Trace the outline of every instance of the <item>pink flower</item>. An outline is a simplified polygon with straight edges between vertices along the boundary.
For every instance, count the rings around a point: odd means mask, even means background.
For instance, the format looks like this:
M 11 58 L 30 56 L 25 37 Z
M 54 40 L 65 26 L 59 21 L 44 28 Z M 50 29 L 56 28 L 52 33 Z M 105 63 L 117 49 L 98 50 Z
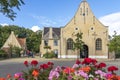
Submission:
M 76 71 L 75 74 L 77 76 L 81 76 L 85 78 L 86 79 L 88 79 L 88 74 L 83 71 L 84 70 L 78 70 L 80 71 Z
M 59 66 L 58 65 L 55 69 L 55 71 L 60 72 L 62 71 L 61 67 Z
M 53 79 L 57 80 L 60 75 L 59 74 L 57 71 L 51 70 L 48 78 L 49 80 L 53 80 Z
M 107 73 L 105 77 L 108 79 L 112 77 L 112 74 L 111 73 Z
M 18 79 L 22 77 L 22 73 L 21 72 L 19 73 L 15 73 L 14 76 L 15 79 Z
M 79 65 L 78 64 L 74 64 L 72 68 L 74 68 L 74 69 L 79 67 Z
M 95 71 L 95 75 L 96 74 L 100 75 L 100 77 L 105 77 L 106 75 L 106 73 L 100 70 L 96 70 L 98 71 Z

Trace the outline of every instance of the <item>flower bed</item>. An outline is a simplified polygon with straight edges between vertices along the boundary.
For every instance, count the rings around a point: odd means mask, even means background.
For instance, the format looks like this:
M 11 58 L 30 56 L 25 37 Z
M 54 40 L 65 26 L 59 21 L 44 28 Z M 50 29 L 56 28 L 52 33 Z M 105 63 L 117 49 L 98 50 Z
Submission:
M 27 71 L 23 71 L 19 73 L 14 74 L 14 77 L 12 77 L 9 73 L 6 78 L 0 78 L 0 80 L 120 80 L 120 76 L 119 76 L 114 72 L 118 70 L 119 69 L 115 66 L 112 66 L 106 67 L 106 64 L 102 62 L 100 63 L 99 63 L 94 59 L 89 58 L 85 58 L 83 61 L 79 61 L 78 58 L 75 63 L 72 67 L 67 67 L 61 66 L 63 67 L 57 66 L 57 67 L 53 69 L 54 63 L 50 62 L 43 64 L 42 64 L 38 66 L 38 61 L 34 60 L 32 60 L 30 64 L 28 61 L 24 61 L 24 65 L 26 66 L 28 70 Z

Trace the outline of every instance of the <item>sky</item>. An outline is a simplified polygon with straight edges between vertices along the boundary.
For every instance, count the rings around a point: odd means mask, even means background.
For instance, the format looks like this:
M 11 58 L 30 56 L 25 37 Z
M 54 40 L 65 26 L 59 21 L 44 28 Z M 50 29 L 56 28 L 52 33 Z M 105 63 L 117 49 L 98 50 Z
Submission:
M 16 8 L 15 11 L 17 14 L 17 16 L 14 21 L 13 21 L 6 17 L 2 14 L 0 12 L 0 24 L 3 25 L 8 25 L 6 24 L 13 25 L 19 25 L 17 26 L 28 28 L 33 30 L 34 31 L 41 29 L 42 31 L 43 27 L 58 27 L 65 26 L 72 18 L 75 14 L 79 6 L 79 5 L 82 0 L 24 0 L 25 4 L 20 7 L 21 10 L 19 12 Z M 114 34 L 114 30 L 115 32 L 116 30 L 117 34 L 120 34 L 120 4 L 120 0 L 87 0 L 90 6 L 92 11 L 97 18 L 106 26 L 109 26 L 109 34 L 112 35 Z

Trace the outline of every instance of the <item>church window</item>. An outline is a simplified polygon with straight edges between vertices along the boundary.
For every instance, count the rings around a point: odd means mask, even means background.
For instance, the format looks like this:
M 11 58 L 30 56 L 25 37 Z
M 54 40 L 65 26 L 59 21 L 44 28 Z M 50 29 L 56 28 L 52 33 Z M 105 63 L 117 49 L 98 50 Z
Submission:
M 58 40 L 54 40 L 54 46 L 58 46 Z
M 69 38 L 67 41 L 67 48 L 68 50 L 72 50 L 73 48 L 73 39 Z
M 96 50 L 102 50 L 102 41 L 99 37 L 97 40 L 96 38 Z
M 44 45 L 47 46 L 48 46 L 48 40 L 44 40 Z

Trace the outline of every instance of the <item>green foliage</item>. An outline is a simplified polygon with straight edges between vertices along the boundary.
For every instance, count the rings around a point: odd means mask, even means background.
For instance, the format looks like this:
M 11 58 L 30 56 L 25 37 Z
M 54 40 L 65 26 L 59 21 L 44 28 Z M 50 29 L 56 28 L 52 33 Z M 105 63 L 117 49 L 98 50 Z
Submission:
M 116 32 L 111 39 L 108 45 L 109 48 L 109 52 L 115 52 L 116 57 L 118 57 L 118 54 L 120 57 L 120 35 L 116 35 Z
M 83 33 L 78 33 L 74 36 L 76 36 L 76 38 L 74 42 L 74 50 L 77 49 L 75 50 L 79 50 L 83 48 L 84 42 L 82 41 L 82 37 Z
M 8 57 L 7 53 L 3 50 L 0 50 L 0 58 L 8 58 Z
M 20 52 L 22 49 L 18 47 L 13 46 L 15 47 L 13 47 L 13 51 L 14 55 L 13 53 L 14 57 L 20 57 L 21 56 Z
M 41 43 L 42 31 L 34 32 L 29 32 L 31 31 L 27 32 L 27 39 L 26 40 L 27 44 L 27 48 L 32 51 L 38 53 L 39 51 L 39 47 Z
M 44 46 L 44 49 L 51 49 L 51 47 L 49 46 Z
M 47 52 L 42 56 L 45 58 L 55 58 L 56 56 L 52 50 L 51 52 Z
M 20 38 L 26 38 L 26 44 L 28 49 L 33 51 L 34 52 L 38 53 L 39 51 L 39 47 L 41 43 L 42 31 L 38 30 L 40 31 L 34 32 L 32 30 L 24 28 L 25 27 L 21 27 L 13 25 L 8 25 L 10 26 L 3 26 L 5 27 L 0 26 L 0 48 L 1 48 L 9 36 L 12 30 L 13 32 L 14 30 L 15 35 Z
M 84 43 L 82 40 L 82 37 L 83 33 L 79 32 L 81 33 L 77 33 L 76 36 L 75 34 L 76 38 L 74 42 L 73 50 L 77 50 L 77 58 L 78 58 L 80 54 L 79 55 L 81 49 L 82 51 Z
M 4 15 L 12 20 L 14 20 L 14 19 L 16 16 L 16 11 L 15 13 L 14 8 L 18 8 L 16 9 L 20 10 L 20 6 L 25 3 L 22 1 L 24 0 L 0 0 L 0 5 L 1 9 L 0 7 L 0 12 L 4 14 L 2 15 Z

